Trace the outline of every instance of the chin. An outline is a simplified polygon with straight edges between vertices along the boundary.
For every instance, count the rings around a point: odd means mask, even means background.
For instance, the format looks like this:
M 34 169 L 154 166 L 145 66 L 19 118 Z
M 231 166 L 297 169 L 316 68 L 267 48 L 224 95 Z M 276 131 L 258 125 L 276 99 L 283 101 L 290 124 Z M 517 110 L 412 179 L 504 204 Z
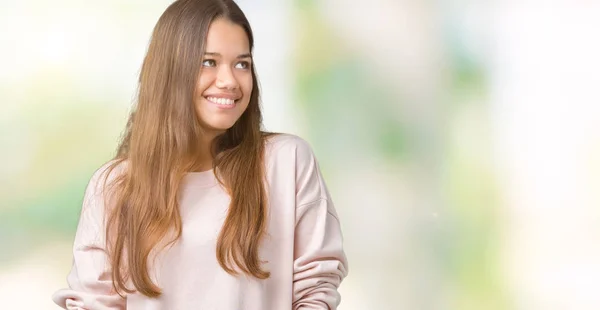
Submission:
M 211 131 L 216 131 L 214 132 L 222 133 L 231 128 L 232 128 L 235 123 L 220 123 L 218 124 L 209 124 L 208 128 L 209 127 Z

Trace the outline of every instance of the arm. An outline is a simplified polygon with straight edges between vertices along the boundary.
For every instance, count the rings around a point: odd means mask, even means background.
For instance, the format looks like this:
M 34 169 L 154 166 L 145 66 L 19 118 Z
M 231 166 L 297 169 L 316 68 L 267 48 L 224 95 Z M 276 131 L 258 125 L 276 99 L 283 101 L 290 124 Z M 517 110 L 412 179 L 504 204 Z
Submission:
M 347 261 L 343 248 L 343 239 L 339 219 L 322 177 L 316 160 L 310 148 L 306 142 L 300 140 L 296 152 L 297 169 L 296 173 L 297 197 L 294 257 L 293 310 L 333 310 L 337 308 L 341 299 L 338 288 L 347 273 L 348 268 Z
M 323 199 L 298 207 L 298 218 L 295 235 L 294 288 L 293 310 L 308 309 L 331 310 L 336 309 L 340 302 L 340 295 L 337 290 L 343 279 L 347 274 L 347 262 L 342 247 L 342 238 L 339 221 L 336 215 L 330 211 L 333 207 L 330 201 Z
M 112 286 L 111 272 L 105 251 L 104 230 L 104 211 L 105 207 L 101 189 L 104 181 L 104 176 L 102 167 L 94 175 L 90 181 L 85 192 L 81 214 L 76 233 L 73 249 L 73 263 L 71 271 L 67 278 L 69 289 L 63 289 L 56 292 L 53 296 L 54 302 L 66 310 L 107 310 L 126 309 L 126 299 L 115 293 Z

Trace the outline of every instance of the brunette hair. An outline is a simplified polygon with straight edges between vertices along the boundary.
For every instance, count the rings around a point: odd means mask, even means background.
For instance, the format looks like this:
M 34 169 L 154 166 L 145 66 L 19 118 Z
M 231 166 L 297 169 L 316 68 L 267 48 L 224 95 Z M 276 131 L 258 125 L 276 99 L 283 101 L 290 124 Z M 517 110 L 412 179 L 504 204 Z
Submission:
M 126 168 L 108 186 L 105 178 L 105 198 L 110 196 L 111 208 L 107 212 L 105 237 L 107 251 L 112 268 L 113 287 L 118 294 L 137 292 L 150 297 L 160 296 L 161 290 L 150 277 L 148 266 L 153 250 L 172 244 L 181 237 L 182 227 L 177 197 L 182 178 L 195 166 L 194 158 L 200 147 L 198 141 L 203 133 L 193 106 L 195 90 L 209 26 L 216 18 L 224 18 L 242 27 L 246 31 L 251 51 L 253 47 L 253 36 L 249 23 L 241 9 L 232 0 L 178 0 L 170 5 L 157 22 L 140 72 L 138 94 L 115 158 L 109 166 L 107 176 L 118 165 L 124 164 Z M 214 157 L 213 172 L 219 181 L 227 190 L 231 198 L 229 210 L 217 242 L 216 254 L 220 267 L 235 276 L 241 272 L 263 280 L 271 275 L 262 269 L 258 249 L 265 231 L 267 214 L 263 159 L 263 153 L 266 133 L 261 132 L 262 118 L 259 103 L 259 91 L 255 69 L 252 65 L 253 86 L 248 107 L 235 124 L 214 140 L 211 150 Z M 135 288 L 126 287 L 129 280 Z M 163 244 L 165 236 L 173 236 Z

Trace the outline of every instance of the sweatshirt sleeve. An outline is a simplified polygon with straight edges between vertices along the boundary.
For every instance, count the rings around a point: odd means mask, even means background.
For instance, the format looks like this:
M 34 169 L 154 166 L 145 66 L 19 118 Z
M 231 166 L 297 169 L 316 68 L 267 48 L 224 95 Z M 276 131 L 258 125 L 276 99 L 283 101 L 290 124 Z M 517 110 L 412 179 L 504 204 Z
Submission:
M 297 166 L 296 170 L 297 198 L 294 255 L 293 298 L 293 310 L 335 310 L 339 304 L 341 299 L 338 288 L 342 281 L 346 277 L 348 268 L 347 260 L 343 248 L 343 241 L 339 219 L 322 177 L 316 160 L 310 148 L 306 142 L 300 141 L 297 147 L 296 156 Z
M 73 246 L 73 261 L 72 268 L 67 278 L 69 288 L 57 291 L 52 298 L 55 303 L 64 309 L 73 310 L 107 310 L 126 309 L 126 299 L 115 293 L 112 286 L 111 272 L 106 254 L 104 236 L 105 207 L 101 189 L 104 181 L 105 166 L 94 173 L 85 191 L 82 209 Z

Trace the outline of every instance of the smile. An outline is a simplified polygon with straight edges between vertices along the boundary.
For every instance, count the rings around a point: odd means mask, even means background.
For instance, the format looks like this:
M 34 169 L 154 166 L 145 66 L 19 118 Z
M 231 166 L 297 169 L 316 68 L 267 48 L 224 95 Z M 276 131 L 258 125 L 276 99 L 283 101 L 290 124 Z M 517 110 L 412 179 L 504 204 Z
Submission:
M 230 99 L 228 98 L 210 97 L 205 97 L 205 98 L 213 103 L 221 105 L 233 105 L 235 104 L 237 100 Z
M 229 95 L 225 95 L 221 96 L 217 95 L 209 95 L 203 97 L 210 103 L 214 104 L 218 109 L 222 110 L 226 110 L 233 109 L 236 107 L 236 103 L 240 102 L 240 97 Z

